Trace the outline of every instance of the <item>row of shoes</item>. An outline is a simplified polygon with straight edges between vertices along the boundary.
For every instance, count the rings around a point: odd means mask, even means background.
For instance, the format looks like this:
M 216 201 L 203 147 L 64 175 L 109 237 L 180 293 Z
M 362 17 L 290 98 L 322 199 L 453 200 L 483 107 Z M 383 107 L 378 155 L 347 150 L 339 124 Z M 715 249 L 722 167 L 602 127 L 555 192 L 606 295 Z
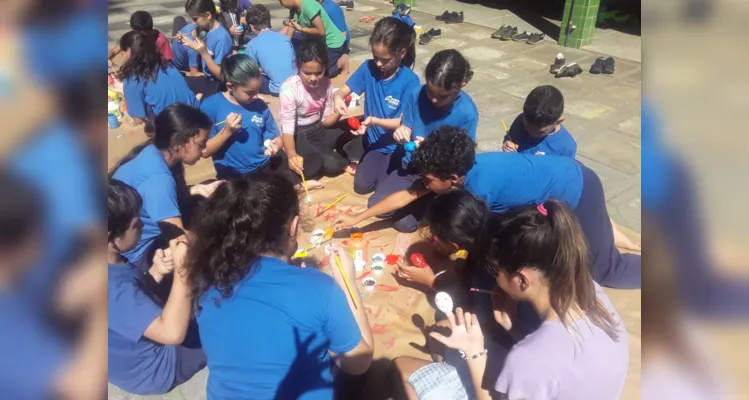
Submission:
M 347 9 L 346 10 L 350 11 L 354 9 L 354 2 L 353 0 L 350 0 L 346 1 L 341 1 L 337 3 L 336 4 L 340 7 L 344 7 Z
M 497 39 L 504 41 L 512 40 L 519 42 L 525 42 L 529 44 L 534 45 L 540 42 L 545 38 L 543 33 L 529 33 L 526 31 L 521 32 L 523 33 L 518 33 L 518 28 L 513 26 L 507 25 L 502 25 L 498 30 L 492 33 L 491 37 Z
M 559 53 L 556 57 L 554 62 L 550 67 L 549 72 L 555 75 L 556 78 L 573 77 L 583 73 L 583 69 L 575 62 L 567 63 L 563 54 Z M 602 57 L 598 57 L 590 68 L 589 72 L 592 74 L 613 74 L 615 71 L 615 60 L 611 57 L 606 58 Z
M 421 45 L 425 45 L 431 42 L 432 39 L 436 37 L 441 36 L 441 29 L 430 29 L 430 30 L 422 34 L 419 39 L 419 44 Z
M 443 14 L 435 17 L 436 21 L 442 21 L 448 24 L 461 23 L 464 21 L 464 16 L 462 11 L 458 13 L 459 12 L 450 12 L 446 10 Z

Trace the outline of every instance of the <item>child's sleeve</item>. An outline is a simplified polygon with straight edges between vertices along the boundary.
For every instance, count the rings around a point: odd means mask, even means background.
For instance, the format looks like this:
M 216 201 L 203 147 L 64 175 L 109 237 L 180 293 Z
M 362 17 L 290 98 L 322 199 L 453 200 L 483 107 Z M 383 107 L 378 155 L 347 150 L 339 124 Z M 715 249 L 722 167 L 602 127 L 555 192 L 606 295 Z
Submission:
M 200 67 L 199 66 L 199 56 L 198 52 L 189 47 L 185 46 L 187 49 L 188 59 L 188 63 L 189 67 L 196 68 Z
M 227 31 L 227 35 L 226 35 L 216 42 L 213 49 L 211 49 L 213 59 L 216 64 L 220 66 L 224 58 L 232 52 L 233 48 L 233 43 L 231 37 Z M 210 74 L 210 71 L 206 71 L 205 70 L 206 74 Z M 220 79 L 221 77 L 219 76 L 214 78 Z
M 295 134 L 296 112 L 297 107 L 293 85 L 290 81 L 281 86 L 279 95 L 280 105 L 280 109 L 279 113 L 282 132 L 284 134 Z
M 263 138 L 264 140 L 277 138 L 280 135 L 279 130 L 275 120 L 269 108 L 266 108 L 264 115 L 264 121 L 265 128 L 263 132 Z
M 350 308 L 349 308 L 347 296 L 344 292 L 335 282 L 331 282 L 330 295 L 328 296 L 326 308 L 323 314 L 323 332 L 330 342 L 329 350 L 338 354 L 344 354 L 356 348 L 362 339 L 362 335 Z
M 333 110 L 333 86 L 331 81 L 329 81 L 326 94 L 326 98 L 325 105 L 322 118 L 324 119 L 325 118 L 331 114 L 332 114 Z
M 401 124 L 413 130 L 415 123 L 415 111 L 418 107 L 416 103 L 419 97 L 420 87 L 419 89 L 415 89 L 411 92 L 407 93 L 404 97 L 405 102 L 402 105 L 401 111 L 403 115 Z
M 355 93 L 359 95 L 363 93 L 366 87 L 366 83 L 367 75 L 371 76 L 369 68 L 369 63 L 372 61 L 367 61 L 362 63 L 358 69 L 351 76 L 346 82 L 346 85 L 351 89 L 352 93 Z
M 303 2 L 304 6 L 301 11 L 304 17 L 309 23 L 308 27 L 312 27 L 312 20 L 320 14 L 323 10 L 321 5 L 315 0 L 313 1 Z
M 206 101 L 203 101 L 199 108 L 204 113 L 211 118 L 212 122 L 212 126 L 210 134 L 210 137 L 214 137 L 223 128 L 223 124 L 220 126 L 216 126 L 216 124 L 221 121 L 216 121 L 217 110 L 213 102 L 206 99 Z
M 468 114 L 468 120 L 464 128 L 471 139 L 475 142 L 476 140 L 476 135 L 478 120 L 479 119 L 478 110 L 475 105 L 472 104 L 472 108 Z
M 571 157 L 571 158 L 575 158 L 576 157 L 577 145 L 575 141 L 573 140 L 572 140 L 569 145 L 569 146 L 565 152 L 565 155 Z
M 130 116 L 138 118 L 147 118 L 147 113 L 143 90 L 144 84 L 142 81 L 131 78 L 127 78 L 123 83 L 123 89 L 127 110 Z

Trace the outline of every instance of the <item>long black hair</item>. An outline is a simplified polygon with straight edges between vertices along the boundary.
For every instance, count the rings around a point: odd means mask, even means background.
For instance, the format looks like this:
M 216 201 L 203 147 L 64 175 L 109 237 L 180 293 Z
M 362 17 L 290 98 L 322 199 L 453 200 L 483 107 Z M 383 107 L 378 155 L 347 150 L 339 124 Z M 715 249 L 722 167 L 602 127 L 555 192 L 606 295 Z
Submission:
M 296 52 L 296 66 L 301 69 L 301 66 L 305 63 L 313 61 L 320 63 L 324 70 L 327 70 L 329 65 L 329 58 L 326 45 L 322 38 L 311 36 L 307 36 L 300 44 Z
M 461 53 L 453 49 L 448 49 L 436 52 L 427 65 L 425 71 L 425 77 L 428 83 L 430 83 L 446 90 L 459 90 L 463 83 L 467 83 L 472 78 L 473 74 L 470 64 Z
M 121 236 L 126 232 L 134 218 L 139 216 L 142 204 L 142 199 L 135 189 L 121 181 L 114 179 L 109 179 L 108 196 L 108 242 L 112 242 L 116 238 Z
M 376 44 L 380 44 L 388 48 L 389 51 L 394 53 L 404 49 L 407 51 L 401 62 L 402 65 L 412 69 L 415 62 L 416 55 L 415 44 L 416 35 L 414 30 L 406 23 L 394 17 L 386 17 L 379 20 L 376 24 L 370 37 L 369 45 L 373 46 Z
M 211 118 L 200 110 L 182 103 L 176 103 L 169 106 L 156 116 L 154 137 L 135 147 L 111 168 L 109 174 L 110 179 L 120 167 L 138 156 L 145 147 L 152 144 L 159 150 L 166 150 L 187 143 L 202 130 L 210 130 L 212 126 Z M 177 170 L 172 172 L 176 172 L 181 175 L 181 163 L 176 163 Z
M 421 221 L 421 225 L 428 229 L 428 233 L 447 243 L 455 243 L 461 249 L 472 253 L 474 244 L 481 230 L 491 213 L 485 202 L 473 194 L 463 189 L 456 189 L 436 196 L 429 204 Z
M 185 4 L 185 10 L 190 16 L 197 14 L 210 13 L 215 20 L 217 17 L 217 12 L 215 3 L 211 0 L 187 0 Z
M 123 80 L 130 78 L 146 81 L 150 80 L 155 81 L 158 75 L 159 70 L 166 70 L 169 64 L 167 60 L 163 58 L 156 45 L 155 36 L 149 32 L 136 31 L 134 30 L 123 35 L 120 41 L 120 48 L 124 51 L 131 50 L 130 58 L 124 63 L 118 74 L 118 79 Z
M 191 229 L 193 240 L 187 255 L 188 278 L 191 283 L 194 301 L 198 310 L 200 300 L 210 288 L 215 288 L 223 299 L 232 296 L 235 284 L 250 275 L 262 255 L 286 255 L 297 247 L 290 236 L 290 229 L 293 219 L 299 215 L 298 199 L 292 183 L 280 175 L 267 173 L 260 173 L 240 177 L 227 181 L 218 187 L 215 193 L 198 207 Z

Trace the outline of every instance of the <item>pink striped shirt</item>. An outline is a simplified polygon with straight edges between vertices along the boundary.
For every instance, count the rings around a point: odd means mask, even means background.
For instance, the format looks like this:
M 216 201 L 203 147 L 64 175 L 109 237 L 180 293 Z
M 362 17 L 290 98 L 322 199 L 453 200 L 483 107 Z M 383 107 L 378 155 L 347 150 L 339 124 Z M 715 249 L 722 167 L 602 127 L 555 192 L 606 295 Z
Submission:
M 280 101 L 280 115 L 281 129 L 283 134 L 294 134 L 296 125 L 307 126 L 323 119 L 332 113 L 333 101 L 333 90 L 332 83 L 329 79 L 325 77 L 321 79 L 316 87 L 310 88 L 304 85 L 301 78 L 298 74 L 294 74 L 285 81 L 281 86 L 279 95 Z

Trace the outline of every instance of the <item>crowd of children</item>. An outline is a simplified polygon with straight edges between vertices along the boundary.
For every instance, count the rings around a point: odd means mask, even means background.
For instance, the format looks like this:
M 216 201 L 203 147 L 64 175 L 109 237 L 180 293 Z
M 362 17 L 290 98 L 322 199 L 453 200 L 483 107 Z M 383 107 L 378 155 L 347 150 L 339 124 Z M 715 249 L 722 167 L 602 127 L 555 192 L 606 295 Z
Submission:
M 468 255 L 446 263 L 447 274 L 398 262 L 399 277 L 433 288 L 453 287 L 457 309 L 442 315 L 440 322 L 451 334 L 431 333 L 432 338 L 448 347 L 437 363 L 401 356 L 394 360 L 405 396 L 412 399 L 525 398 L 541 399 L 618 398 L 628 369 L 627 332 L 601 287 L 640 288 L 640 255 L 620 253 L 616 246 L 632 247 L 608 215 L 601 178 L 575 158 L 577 144 L 563 124 L 564 98 L 557 88 L 543 85 L 532 90 L 505 136 L 502 152 L 476 153 L 477 107 L 464 89 L 474 75 L 468 60 L 455 49 L 439 51 L 427 62 L 423 86 L 414 70 L 416 32 L 407 24 L 390 16 L 377 21 L 369 40 L 372 56 L 353 72 L 344 85 L 335 92 L 330 78 L 348 69 L 349 31 L 339 7 L 330 0 L 278 0 L 292 16 L 280 31 L 272 30 L 269 9 L 246 1 L 222 0 L 218 11 L 212 0 L 187 0 L 185 10 L 194 23 L 175 17 L 171 45 L 144 11 L 133 13 L 131 29 L 110 53 L 110 61 L 121 52 L 124 61 L 117 71 L 130 115 L 146 124 L 150 138 L 119 161 L 109 172 L 109 381 L 132 394 L 164 394 L 208 365 L 208 399 L 332 398 L 338 377 L 364 374 L 371 366 L 375 343 L 359 292 L 346 289 L 357 278 L 352 260 L 344 250 L 332 246 L 330 275 L 292 265 L 300 224 L 299 193 L 323 186 L 322 177 L 354 174 L 354 192 L 371 195 L 366 210 L 356 215 L 339 215 L 332 224 L 335 229 L 351 228 L 372 217 L 392 219 L 395 230 L 411 233 L 423 227 L 438 253 Z M 184 180 L 184 168 L 210 156 L 218 179 L 189 187 Z M 359 129 L 340 120 L 349 113 L 346 96 L 367 94 Z M 260 94 L 278 95 L 280 106 L 278 123 Z M 470 294 L 470 288 L 486 289 L 493 294 Z

